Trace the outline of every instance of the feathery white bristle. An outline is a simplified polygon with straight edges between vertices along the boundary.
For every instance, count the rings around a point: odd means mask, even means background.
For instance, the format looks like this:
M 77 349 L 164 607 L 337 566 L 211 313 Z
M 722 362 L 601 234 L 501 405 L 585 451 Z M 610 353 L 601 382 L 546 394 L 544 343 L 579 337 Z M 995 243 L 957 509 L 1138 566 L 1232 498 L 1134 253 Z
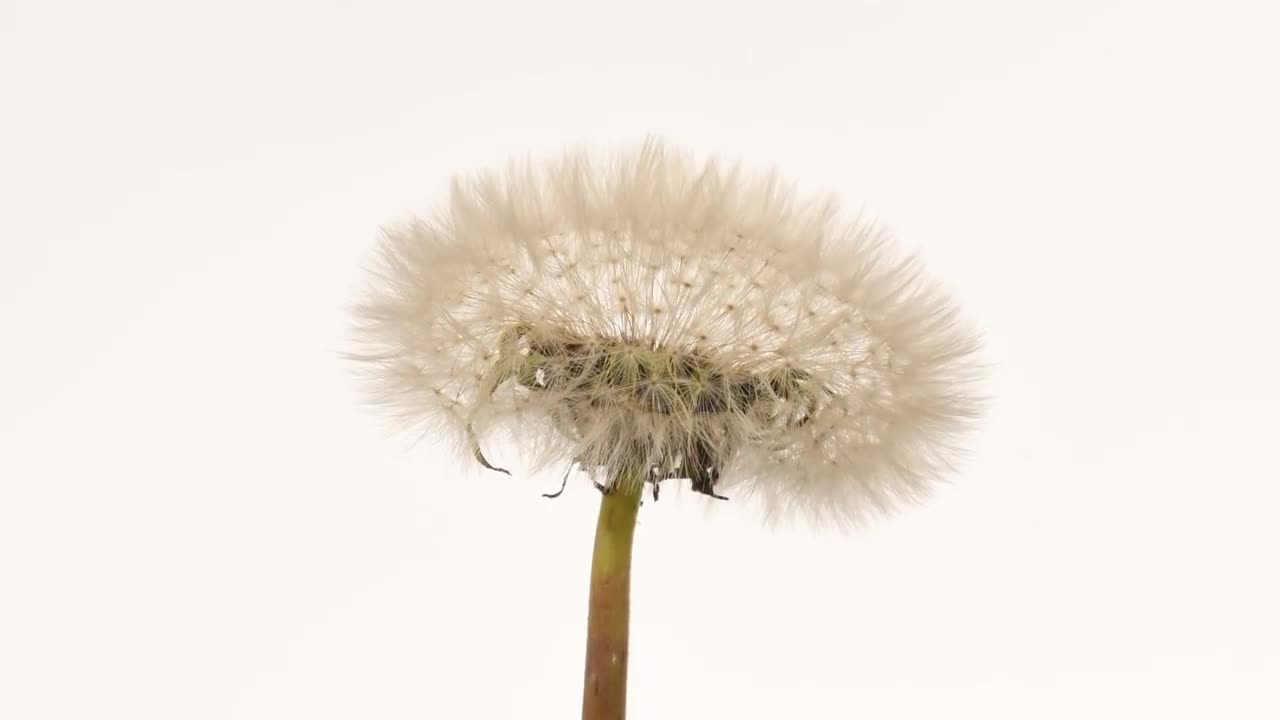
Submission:
M 602 158 L 574 151 L 549 166 L 526 164 L 455 180 L 448 205 L 431 218 L 386 230 L 372 288 L 358 309 L 357 351 L 374 400 L 417 428 L 447 433 L 470 459 L 469 431 L 483 442 L 504 430 L 521 443 L 534 467 L 570 460 L 608 475 L 640 449 L 655 467 L 708 449 L 721 465 L 716 491 L 756 497 L 770 518 L 799 514 L 817 522 L 852 523 L 923 497 L 948 469 L 959 436 L 979 414 L 977 340 L 948 298 L 922 277 L 915 260 L 894 252 L 885 233 L 865 224 L 841 224 L 831 199 L 799 197 L 775 176 L 754 177 L 713 162 L 698 164 L 654 140 L 633 152 Z

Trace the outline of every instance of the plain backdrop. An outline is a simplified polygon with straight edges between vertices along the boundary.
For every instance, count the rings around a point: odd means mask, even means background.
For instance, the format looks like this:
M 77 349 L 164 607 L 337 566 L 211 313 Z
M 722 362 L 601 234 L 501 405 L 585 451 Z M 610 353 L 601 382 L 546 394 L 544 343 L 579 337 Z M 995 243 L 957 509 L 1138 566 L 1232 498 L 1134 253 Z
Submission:
M 475 473 L 426 438 L 395 436 L 363 409 L 343 362 L 347 314 L 381 223 L 432 210 L 453 171 L 500 164 L 513 154 L 551 155 L 568 142 L 615 148 L 657 134 L 700 155 L 718 152 L 840 194 L 848 208 L 882 220 L 946 282 L 985 331 L 996 401 L 963 469 L 928 505 L 849 536 L 762 528 L 750 507 L 686 496 L 643 507 L 636 550 L 630 705 L 633 718 L 1274 718 L 1280 716 L 1280 522 L 1276 252 L 1280 190 L 1279 19 L 1268 2 L 430 2 L 1 2 L 0 22 L 0 717 L 88 719 L 574 718 L 579 711 L 588 566 L 597 494 L 579 477 L 558 501 L 540 498 L 560 477 L 523 474 L 519 459 L 491 450 L 516 476 Z

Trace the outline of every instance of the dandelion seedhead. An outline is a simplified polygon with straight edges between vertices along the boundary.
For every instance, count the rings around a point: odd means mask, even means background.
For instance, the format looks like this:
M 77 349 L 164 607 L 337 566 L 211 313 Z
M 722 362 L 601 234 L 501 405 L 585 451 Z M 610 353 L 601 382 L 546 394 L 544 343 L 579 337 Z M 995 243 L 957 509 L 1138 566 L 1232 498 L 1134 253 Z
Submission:
M 634 151 L 603 158 L 576 151 L 551 164 L 514 164 L 504 173 L 485 173 L 454 181 L 449 205 L 432 217 L 386 230 L 372 288 L 358 309 L 358 352 L 374 399 L 420 430 L 446 432 L 466 455 L 493 469 L 480 448 L 500 433 L 515 438 L 533 468 L 570 461 L 606 487 L 614 477 L 637 483 L 687 478 L 694 491 L 719 497 L 737 493 L 759 499 L 768 517 L 798 513 L 817 521 L 854 522 L 922 497 L 949 468 L 956 440 L 978 414 L 976 340 L 944 293 L 923 279 L 915 259 L 894 252 L 885 233 L 863 222 L 840 222 L 831 199 L 800 197 L 774 175 L 754 176 L 712 161 L 700 164 L 654 140 Z

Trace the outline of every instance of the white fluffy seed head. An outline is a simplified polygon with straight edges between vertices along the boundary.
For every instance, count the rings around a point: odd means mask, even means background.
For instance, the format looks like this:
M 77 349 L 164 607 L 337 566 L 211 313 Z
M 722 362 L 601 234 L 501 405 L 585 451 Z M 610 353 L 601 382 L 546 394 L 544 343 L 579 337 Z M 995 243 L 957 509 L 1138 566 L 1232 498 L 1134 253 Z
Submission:
M 647 477 L 703 478 L 716 492 L 757 498 L 769 519 L 799 514 L 816 523 L 854 523 L 924 497 L 949 469 L 959 439 L 979 414 L 977 340 L 946 295 L 922 278 L 915 259 L 895 253 L 884 233 L 866 224 L 840 222 L 831 199 L 800 197 L 775 176 L 753 176 L 712 161 L 701 164 L 652 140 L 634 151 L 605 157 L 574 151 L 547 165 L 527 163 L 454 181 L 449 204 L 434 216 L 386 230 L 371 288 L 357 309 L 356 353 L 373 400 L 419 430 L 447 434 L 469 458 L 495 434 L 511 434 L 533 468 L 572 461 L 604 483 L 638 461 Z

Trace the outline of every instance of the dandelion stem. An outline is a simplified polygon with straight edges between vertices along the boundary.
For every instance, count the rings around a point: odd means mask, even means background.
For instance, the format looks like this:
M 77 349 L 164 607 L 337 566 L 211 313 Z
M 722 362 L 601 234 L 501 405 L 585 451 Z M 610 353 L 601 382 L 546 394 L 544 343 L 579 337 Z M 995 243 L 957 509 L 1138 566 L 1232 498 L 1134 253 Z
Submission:
M 621 720 L 625 719 L 629 628 L 630 570 L 634 533 L 643 487 L 642 478 L 624 471 L 614 478 L 609 490 L 603 494 L 598 517 L 592 564 L 588 620 L 588 631 L 583 700 L 583 720 Z

